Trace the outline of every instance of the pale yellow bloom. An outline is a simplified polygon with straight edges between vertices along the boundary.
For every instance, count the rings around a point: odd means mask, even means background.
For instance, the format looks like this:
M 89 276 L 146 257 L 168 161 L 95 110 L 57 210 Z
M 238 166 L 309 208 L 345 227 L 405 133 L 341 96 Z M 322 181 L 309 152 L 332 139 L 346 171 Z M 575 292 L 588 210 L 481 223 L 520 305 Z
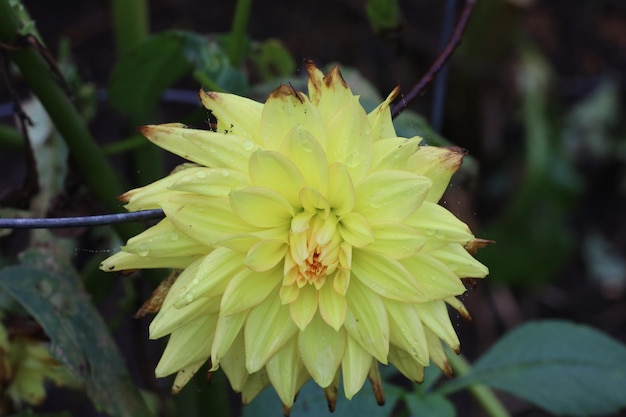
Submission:
M 171 337 L 156 370 L 157 377 L 177 373 L 173 389 L 178 392 L 207 360 L 211 371 L 223 368 L 234 390 L 242 392 L 243 403 L 249 402 L 265 387 L 272 384 L 288 411 L 300 387 L 311 377 L 325 390 L 332 408 L 340 373 L 346 397 L 351 398 L 369 376 L 379 401 L 383 398 L 377 363 L 391 363 L 410 379 L 421 381 L 424 367 L 432 362 L 449 373 L 441 341 L 458 351 L 459 342 L 448 315 L 447 304 L 467 314 L 457 297 L 466 291 L 460 277 L 483 278 L 489 272 L 464 249 L 478 244 L 468 226 L 437 204 L 465 153 L 458 148 L 419 147 L 420 138 L 397 138 L 388 107 L 399 91 L 395 89 L 381 105 L 367 115 L 335 67 L 325 76 L 311 63 L 307 64 L 309 97 L 284 84 L 277 88 L 264 104 L 230 94 L 200 92 L 202 102 L 217 119 L 216 131 L 194 130 L 179 124 L 142 127 L 141 132 L 155 144 L 190 161 L 162 180 L 122 195 L 129 211 L 162 208 L 167 216 L 160 223 L 128 241 L 127 245 L 101 265 L 105 271 L 165 267 L 182 269 L 150 327 L 150 338 Z

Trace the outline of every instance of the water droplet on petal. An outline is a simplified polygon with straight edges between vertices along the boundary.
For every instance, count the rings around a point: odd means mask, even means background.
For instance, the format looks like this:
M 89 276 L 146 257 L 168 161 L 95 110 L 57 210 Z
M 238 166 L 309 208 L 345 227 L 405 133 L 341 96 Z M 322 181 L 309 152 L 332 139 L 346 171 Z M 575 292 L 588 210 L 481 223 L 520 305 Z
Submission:
M 187 293 L 184 297 L 184 299 L 187 304 L 190 304 L 193 300 L 194 298 L 192 294 L 191 293 Z
M 380 208 L 385 202 L 385 197 L 384 193 L 380 192 L 379 192 L 372 195 L 369 200 L 370 205 L 374 208 Z
M 191 176 L 189 175 L 184 175 L 181 179 L 182 182 L 187 183 L 191 181 Z
M 142 244 L 139 246 L 138 255 L 144 257 L 148 255 L 149 253 L 149 249 L 147 245 L 143 244 Z
M 200 179 L 202 179 L 206 178 L 207 175 L 205 171 L 197 171 L 196 173 L 196 177 Z
M 250 151 L 251 150 L 254 148 L 254 143 L 252 141 L 248 140 L 246 140 L 245 142 L 244 140 L 243 146 L 244 150 Z
M 208 149 L 211 153 L 215 153 L 217 150 L 215 146 L 214 145 L 210 145 Z
M 356 152 L 352 152 L 347 156 L 345 161 L 345 165 L 351 168 L 355 168 L 359 166 L 361 162 L 360 159 L 360 153 Z
M 223 177 L 228 177 L 229 175 L 229 171 L 226 169 L 222 169 L 221 168 L 220 173 L 222 176 Z
M 169 236 L 169 239 L 172 241 L 177 241 L 179 238 L 179 234 L 176 232 L 171 232 Z

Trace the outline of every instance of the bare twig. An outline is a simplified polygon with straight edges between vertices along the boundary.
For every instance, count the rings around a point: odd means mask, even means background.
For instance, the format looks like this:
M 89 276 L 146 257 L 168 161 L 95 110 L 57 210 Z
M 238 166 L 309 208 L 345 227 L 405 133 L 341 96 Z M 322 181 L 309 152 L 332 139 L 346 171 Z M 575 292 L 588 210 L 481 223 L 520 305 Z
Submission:
M 476 0 L 466 0 L 465 6 L 454 30 L 447 44 L 443 50 L 420 81 L 415 85 L 409 93 L 402 97 L 401 101 L 392 108 L 392 117 L 394 118 L 402 112 L 432 81 L 445 65 L 461 42 L 462 36 L 473 10 Z

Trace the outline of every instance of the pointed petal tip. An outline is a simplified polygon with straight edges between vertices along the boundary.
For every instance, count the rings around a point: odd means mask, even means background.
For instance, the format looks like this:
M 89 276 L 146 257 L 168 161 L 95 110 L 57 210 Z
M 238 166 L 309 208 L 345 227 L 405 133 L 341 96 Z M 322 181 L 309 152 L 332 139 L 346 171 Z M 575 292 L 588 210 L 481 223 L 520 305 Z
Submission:
M 292 407 L 288 406 L 283 403 L 281 403 L 282 405 L 283 414 L 285 417 L 289 417 Z
M 302 103 L 304 103 L 305 97 L 303 93 L 296 90 L 293 86 L 281 83 L 276 89 L 271 92 L 267 100 L 277 99 L 282 100 L 291 98 L 295 98 Z
M 481 249 L 489 245 L 497 243 L 493 240 L 488 240 L 479 238 L 475 238 L 464 245 L 465 248 L 470 254 L 475 255 L 479 249 Z
M 329 412 L 334 412 L 335 411 L 338 394 L 338 386 L 334 383 L 323 389 L 327 401 Z
M 379 406 L 383 406 L 385 403 L 385 398 L 381 375 L 376 361 L 373 361 L 370 370 L 368 374 L 368 380 L 370 381 L 372 388 L 376 401 Z
M 349 89 L 349 87 L 342 75 L 339 66 L 335 64 L 331 69 L 325 77 L 324 75 L 324 82 L 328 88 L 329 87 L 339 84 L 345 89 Z

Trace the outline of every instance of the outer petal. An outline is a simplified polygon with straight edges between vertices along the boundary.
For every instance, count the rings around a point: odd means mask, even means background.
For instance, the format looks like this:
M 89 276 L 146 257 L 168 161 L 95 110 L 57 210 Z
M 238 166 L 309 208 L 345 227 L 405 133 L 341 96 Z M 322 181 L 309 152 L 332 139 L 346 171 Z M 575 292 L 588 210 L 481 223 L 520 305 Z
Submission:
M 302 359 L 307 370 L 318 385 L 324 388 L 332 383 L 343 357 L 346 344 L 346 334 L 343 328 L 337 331 L 328 326 L 319 315 L 316 315 L 305 329 L 299 333 L 298 342 L 299 349 Z
M 237 338 L 242 332 L 243 326 L 248 315 L 248 311 L 244 311 L 237 314 L 226 316 L 220 316 L 217 321 L 214 342 L 211 351 L 211 356 L 212 370 L 216 370 L 221 360 L 227 353 Z
M 309 83 L 309 91 L 312 101 L 316 103 L 324 120 L 326 123 L 340 111 L 351 103 L 356 98 L 343 78 L 338 66 L 334 66 L 323 78 L 320 83 L 318 78 L 313 79 L 317 82 Z M 310 75 L 317 76 L 307 65 L 307 70 Z
M 161 377 L 166 376 L 185 368 L 199 361 L 208 359 L 214 335 L 215 327 L 217 320 L 217 315 L 208 315 L 197 319 L 174 331 L 171 335 L 166 348 L 156 368 L 155 373 L 157 377 Z M 203 337 L 198 337 L 200 333 Z
M 169 219 L 164 219 L 154 226 L 136 236 L 132 237 L 122 249 L 127 252 L 143 256 L 166 257 L 189 256 L 207 254 L 213 249 L 204 245 L 182 233 L 172 225 Z
M 282 402 L 286 407 L 290 407 L 294 404 L 294 399 L 301 386 L 302 376 L 306 371 L 298 349 L 298 341 L 296 337 L 292 337 L 268 362 L 266 368 L 267 374 Z
M 241 392 L 249 376 L 248 372 L 245 365 L 244 332 L 240 331 L 229 349 L 225 351 L 224 355 L 220 361 L 220 366 L 224 371 L 232 387 L 235 392 Z
M 420 252 L 409 258 L 400 260 L 400 262 L 411 274 L 415 280 L 415 284 L 424 297 L 421 301 L 427 301 L 445 298 L 462 294 L 466 291 L 465 287 L 458 277 L 443 263 L 428 255 Z
M 163 210 L 170 221 L 178 230 L 205 245 L 212 246 L 219 241 L 237 235 L 258 230 L 242 222 L 240 218 L 234 214 L 227 199 L 188 194 L 173 197 L 161 203 Z
M 395 345 L 404 350 L 418 363 L 423 366 L 428 366 L 429 362 L 428 346 L 427 345 L 421 319 L 415 308 L 410 304 L 390 301 L 386 301 L 385 305 L 388 313 L 390 329 L 390 341 L 392 345 Z
M 368 118 L 372 131 L 374 141 L 394 137 L 396 136 L 395 130 L 392 122 L 391 113 L 389 106 L 391 102 L 395 99 L 400 92 L 400 87 L 396 86 L 382 103 L 376 108 L 368 114 Z
M 386 170 L 373 173 L 356 186 L 356 201 L 355 210 L 366 217 L 370 223 L 383 222 L 401 222 L 419 208 L 430 189 L 431 181 L 425 177 L 404 171 Z
M 252 140 L 232 135 L 226 135 L 210 131 L 190 129 L 177 125 L 156 125 L 144 126 L 139 129 L 140 133 L 159 146 L 186 159 L 208 167 L 233 169 L 245 173 L 247 169 L 247 163 L 251 154 L 258 146 Z
M 220 301 L 218 297 L 212 298 L 202 298 L 181 308 L 177 308 L 173 306 L 163 306 L 159 312 L 150 324 L 150 339 L 158 339 L 179 329 L 187 324 L 204 316 L 211 315 L 217 315 L 219 310 Z
M 368 375 L 373 358 L 367 351 L 363 349 L 359 343 L 352 338 L 348 337 L 344 356 L 342 362 L 342 368 L 344 391 L 348 401 L 361 389 Z
M 406 224 L 419 230 L 429 237 L 452 242 L 465 243 L 475 238 L 467 225 L 455 217 L 451 212 L 435 203 L 425 201 L 414 213 L 405 220 Z
M 352 271 L 355 277 L 372 291 L 381 296 L 394 300 L 413 303 L 425 301 L 427 295 L 420 287 L 417 281 L 405 267 L 399 262 L 383 255 L 365 250 L 358 250 L 353 250 Z M 350 288 L 347 294 L 352 291 L 352 282 Z
M 367 250 L 373 250 L 394 259 L 399 259 L 411 256 L 420 250 L 426 242 L 427 238 L 414 229 L 401 223 L 382 223 L 372 226 L 372 230 L 374 238 L 373 242 L 367 247 Z
M 415 173 L 426 176 L 433 181 L 433 185 L 427 196 L 426 200 L 430 202 L 438 202 L 447 188 L 452 175 L 458 170 L 462 163 L 463 157 L 467 154 L 466 150 L 456 147 L 448 147 L 422 146 L 409 160 L 409 165 Z
M 404 375 L 411 380 L 418 383 L 422 383 L 424 379 L 424 367 L 416 361 L 414 357 L 407 352 L 397 346 L 391 345 L 389 353 L 389 362 L 395 367 Z
M 277 267 L 268 271 L 260 272 L 256 272 L 249 269 L 244 269 L 236 275 L 232 277 L 222 297 L 220 315 L 227 315 L 236 314 L 256 306 L 265 300 L 268 296 L 282 281 L 282 268 Z
M 235 135 L 252 139 L 259 143 L 260 137 L 261 113 L 262 115 L 263 104 L 249 99 L 232 94 L 200 91 L 200 97 L 203 104 L 218 120 L 220 127 L 228 131 L 219 133 L 231 133 Z
M 182 388 L 187 384 L 196 373 L 201 366 L 206 362 L 206 359 L 202 359 L 178 371 L 172 387 L 172 393 L 175 394 L 179 393 Z
M 373 143 L 370 126 L 363 108 L 358 102 L 358 98 L 354 96 L 343 105 L 339 109 L 327 123 L 328 139 L 325 149 L 329 163 L 339 162 L 345 165 L 354 181 L 358 183 L 370 169 L 373 155 Z M 320 107 L 320 112 L 325 111 Z
M 458 337 L 450 320 L 446 305 L 444 301 L 432 301 L 434 302 L 414 305 L 423 323 L 435 334 L 440 338 L 457 353 L 459 352 L 460 345 Z
M 244 329 L 245 338 L 246 366 L 247 370 L 251 373 L 255 372 L 263 368 L 267 362 L 288 340 L 296 334 L 297 328 L 293 322 L 289 313 L 288 306 L 282 305 L 278 294 L 268 296 L 260 305 L 252 309 L 249 316 Z
M 393 169 L 406 170 L 409 159 L 419 148 L 419 138 L 415 138 L 409 139 L 397 137 L 390 137 L 374 143 L 374 150 L 373 171 L 389 169 Z
M 249 404 L 263 389 L 270 385 L 270 381 L 268 377 L 267 373 L 265 369 L 264 369 L 250 375 L 243 387 L 242 392 L 242 404 L 245 405 Z
M 234 189 L 239 189 L 250 185 L 250 180 L 248 176 L 234 170 L 225 168 L 216 168 L 192 167 L 176 173 L 176 181 L 170 186 L 170 190 L 177 191 L 182 191 L 207 196 L 226 197 Z
M 171 187 L 181 178 L 189 174 L 186 171 L 195 167 L 195 164 L 183 164 L 178 166 L 174 173 L 143 187 L 133 189 L 123 194 L 118 198 L 122 201 L 129 202 L 124 207 L 130 211 L 134 211 L 160 208 L 160 202 L 168 198 L 173 195 L 180 194 L 181 191 L 171 190 Z
M 465 278 L 469 277 L 474 278 L 484 278 L 489 272 L 487 267 L 482 264 L 471 255 L 467 251 L 460 243 L 451 243 L 446 246 L 430 252 L 429 255 L 442 262 L 450 268 L 458 277 Z
M 344 326 L 347 331 L 349 336 L 359 342 L 362 347 L 379 361 L 386 364 L 389 345 L 389 325 L 386 310 L 383 303 L 380 298 L 370 290 L 359 283 L 358 280 L 352 280 L 350 284 L 350 288 L 346 295 L 348 305 L 348 309 Z
M 325 152 L 319 142 L 309 131 L 298 125 L 290 131 L 281 146 L 281 152 L 293 161 L 300 171 L 304 180 L 307 185 L 325 195 L 328 187 L 328 164 Z
M 312 104 L 307 96 L 291 87 L 283 84 L 271 93 L 263 108 L 261 123 L 261 129 L 263 141 L 266 149 L 274 150 L 278 150 L 286 137 L 291 130 L 299 125 L 312 134 L 323 146 L 326 142 L 326 133 L 323 122 L 317 107 Z
M 429 355 L 432 362 L 448 377 L 452 376 L 453 372 L 449 362 L 439 338 L 436 334 L 431 331 L 428 327 L 424 327 L 424 331 L 426 336 L 426 340 L 428 345 Z
M 135 269 L 166 268 L 179 269 L 183 269 L 199 258 L 196 256 L 161 257 L 142 256 L 121 251 L 104 260 L 100 265 L 100 269 L 108 272 Z

